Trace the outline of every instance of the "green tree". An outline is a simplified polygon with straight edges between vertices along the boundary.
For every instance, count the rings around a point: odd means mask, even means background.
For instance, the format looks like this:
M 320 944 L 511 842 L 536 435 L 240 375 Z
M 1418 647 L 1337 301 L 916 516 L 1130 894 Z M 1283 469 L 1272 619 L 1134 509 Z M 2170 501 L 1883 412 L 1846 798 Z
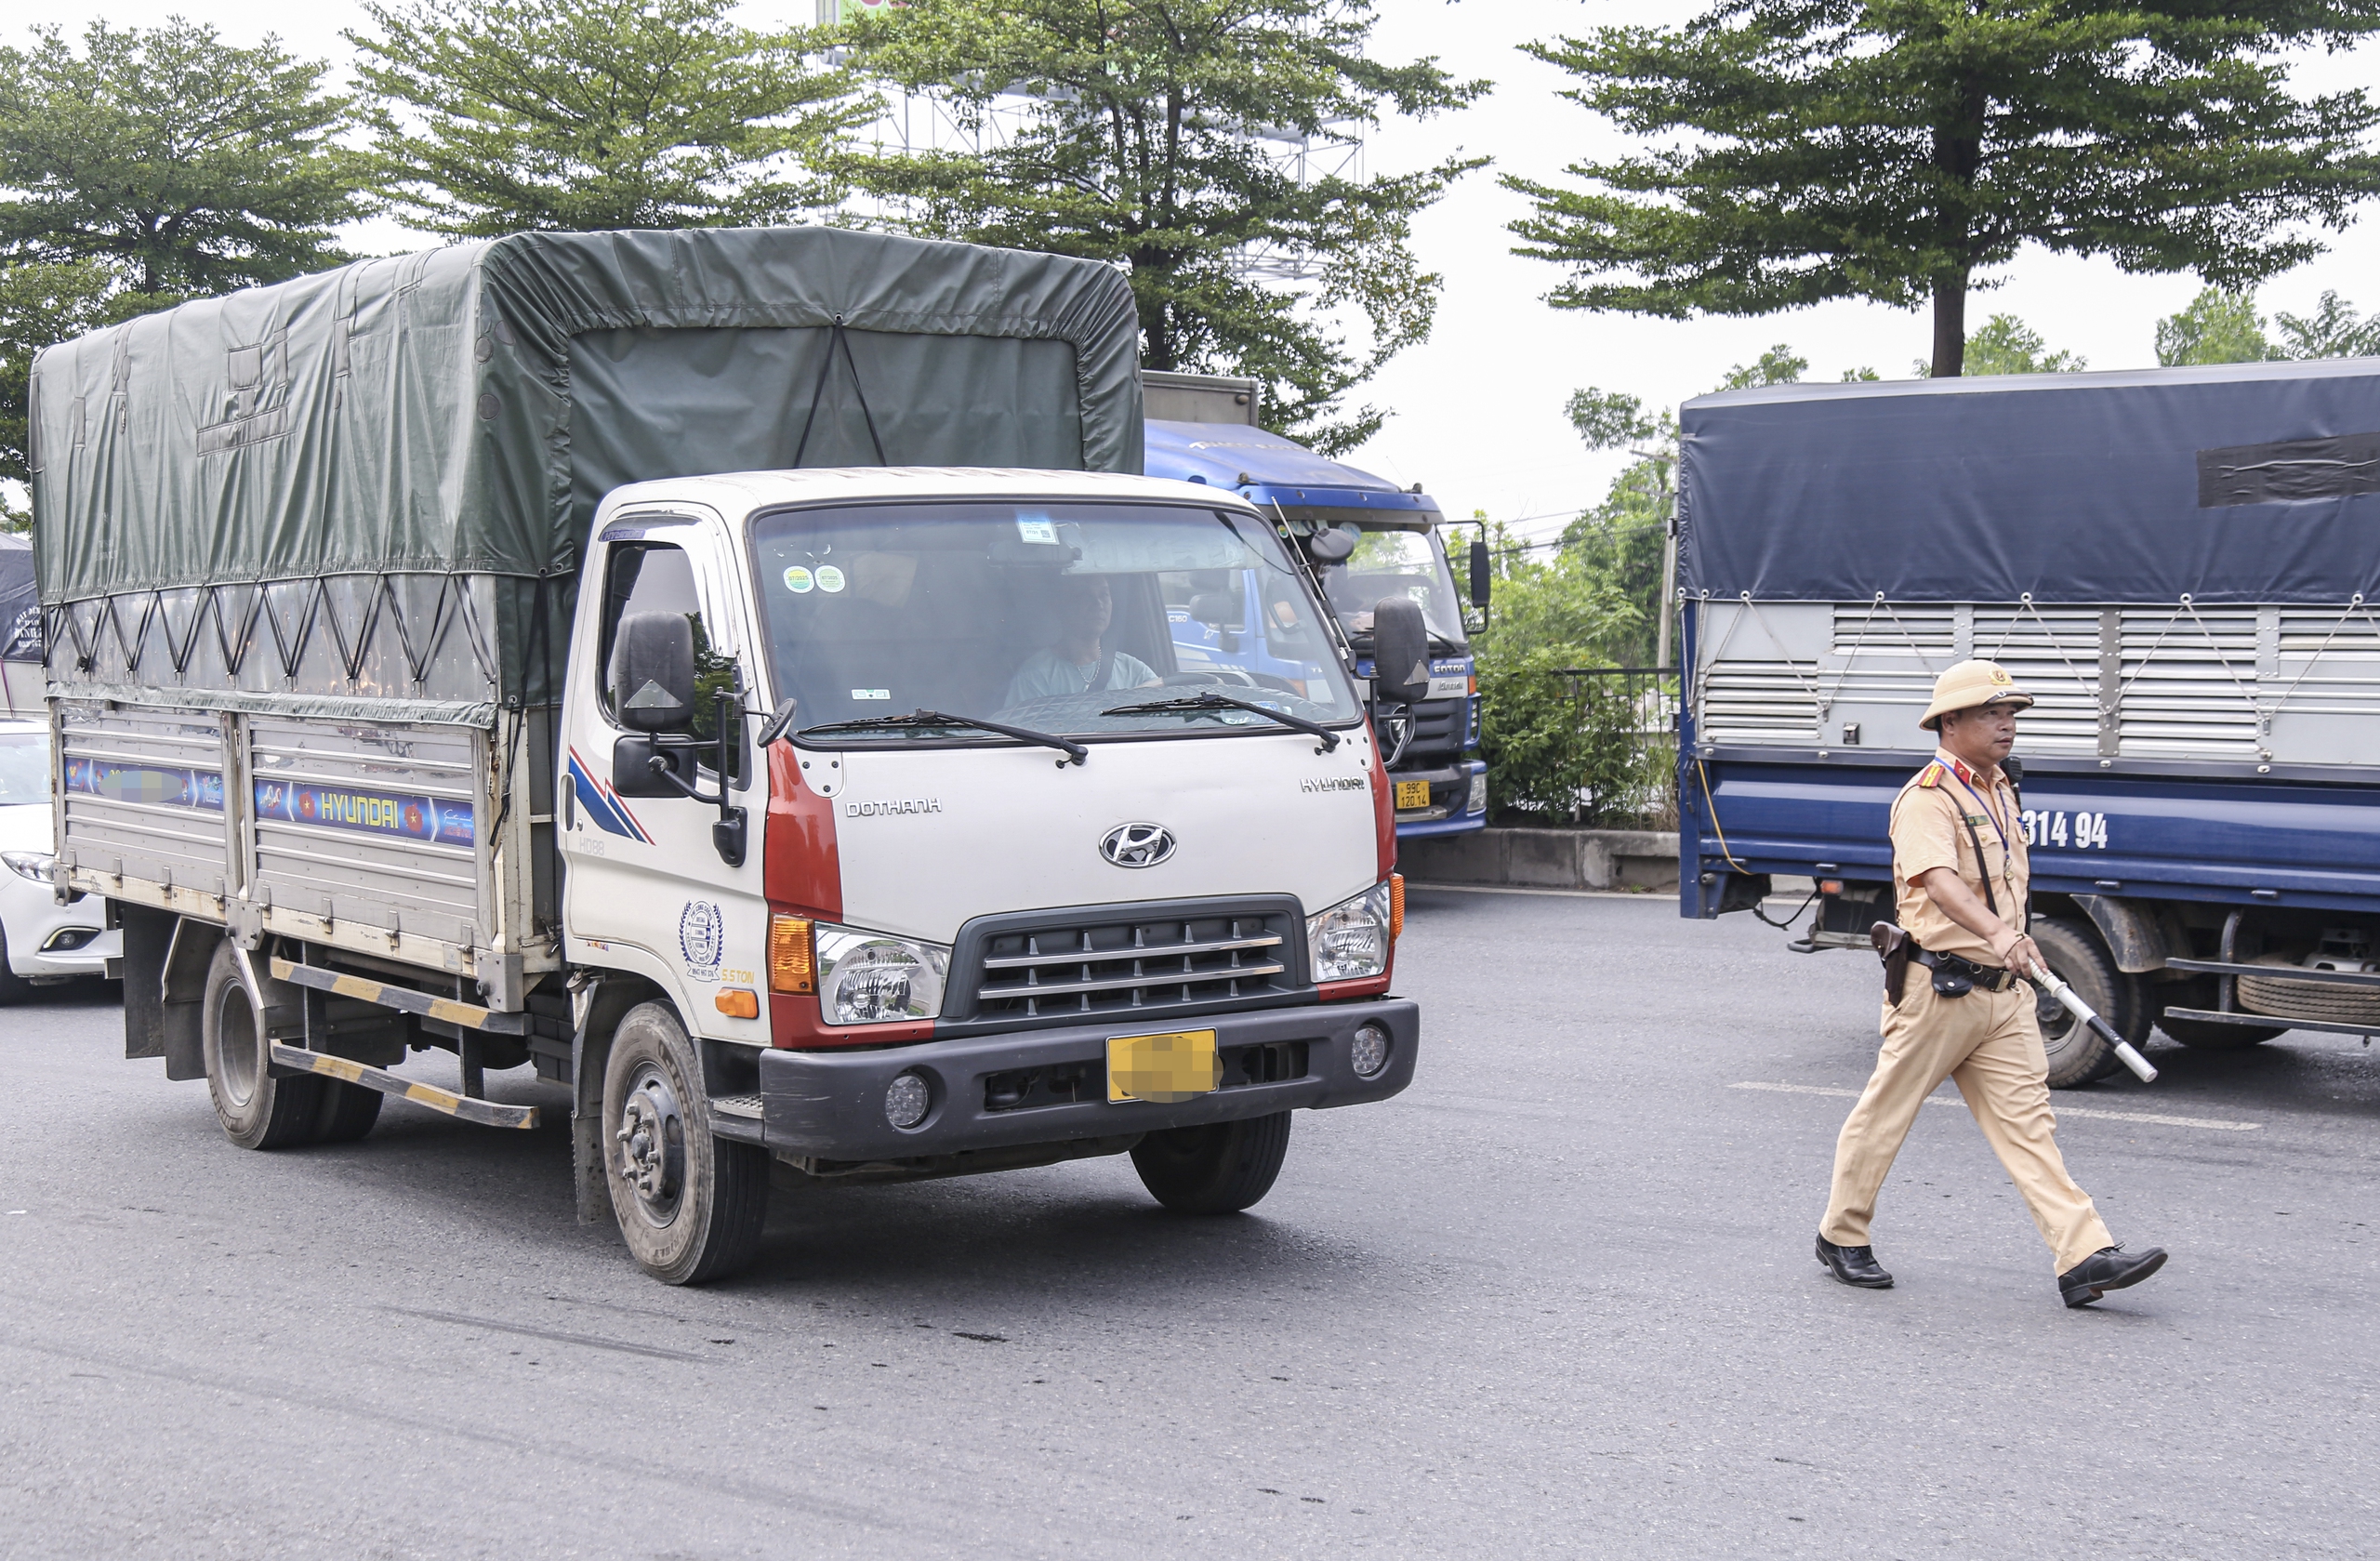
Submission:
M 213 28 L 176 19 L 160 28 L 118 30 L 92 22 L 78 55 L 57 28 L 35 28 L 33 49 L 0 48 L 0 248 L 11 260 L 111 261 L 126 287 L 150 295 L 209 293 L 285 279 L 340 260 L 333 230 L 363 214 L 357 158 L 334 142 L 349 111 L 348 99 L 321 90 L 328 63 L 296 60 L 269 36 L 254 48 L 224 45 Z
M 1964 354 L 1964 373 L 1970 376 L 1987 376 L 2079 372 L 2087 366 L 2087 361 L 2069 351 L 2049 351 L 2043 337 L 2011 313 L 1994 313 L 1966 339 Z M 1912 372 L 1922 377 L 1927 374 L 1929 364 L 1922 360 L 1914 364 Z
M 1571 165 L 1572 186 L 1506 177 L 1535 210 L 1514 227 L 1521 253 L 1556 261 L 1573 272 L 1549 298 L 1555 306 L 1684 317 L 1696 313 L 1763 314 L 1847 297 L 1933 311 L 1932 375 L 1963 371 L 1968 293 L 2029 243 L 2064 253 L 2107 255 L 2130 272 L 2196 271 L 2217 287 L 2241 288 L 2320 252 L 2303 223 L 2340 227 L 2380 169 L 2361 139 L 2380 115 L 2362 89 L 2302 99 L 2289 92 L 2282 53 L 2313 43 L 2339 46 L 2380 29 L 2374 0 L 2250 0 L 2241 5 L 2117 5 L 2109 0 L 1724 0 L 1682 27 L 1606 26 L 1531 47 L 1579 79 L 1570 98 L 1655 146 L 1639 154 Z
M 36 28 L 31 49 L 0 48 L 0 481 L 25 478 L 26 390 L 32 355 L 43 347 L 192 296 L 284 279 L 340 260 L 333 231 L 367 209 L 356 194 L 360 161 L 334 142 L 349 105 L 321 89 L 327 63 L 295 60 L 270 38 L 253 48 L 226 46 L 212 28 L 178 20 L 157 29 L 114 29 L 93 22 L 78 53 L 56 28 Z
M 2278 310 L 2273 317 L 2286 343 L 2282 353 L 2293 360 L 2380 355 L 2380 316 L 2360 321 L 2358 311 L 2340 298 L 2336 292 L 2325 290 L 2312 316 L 2300 316 Z
M 2187 308 L 2158 322 L 2155 332 L 2156 354 L 2161 366 L 2176 366 L 2264 361 L 2285 356 L 2266 335 L 2266 321 L 2256 312 L 2254 295 L 2246 291 L 2229 292 L 2212 287 L 2202 289 Z
M 909 232 L 1104 259 L 1130 266 L 1146 368 L 1241 374 L 1264 380 L 1266 426 L 1337 454 L 1376 432 L 1386 414 L 1342 399 L 1396 351 L 1427 338 L 1442 279 L 1421 268 L 1410 244 L 1411 220 L 1482 159 L 1454 155 L 1415 173 L 1379 175 L 1295 169 L 1284 152 L 1334 128 L 1378 126 L 1384 112 L 1420 116 L 1461 107 L 1487 86 L 1452 78 L 1432 60 L 1384 65 L 1363 53 L 1375 19 L 1369 0 L 922 0 L 891 16 L 857 20 L 842 33 L 856 69 L 906 91 L 940 93 L 982 150 L 851 152 L 838 165 L 856 187 L 888 205 Z M 1263 258 L 1276 282 L 1251 275 L 1250 258 Z M 1340 322 L 1360 318 L 1362 339 L 1352 339 Z
M 373 128 L 377 186 L 416 229 L 460 236 L 489 236 L 525 229 L 575 231 L 758 224 L 832 203 L 839 192 L 815 169 L 837 138 L 871 112 L 842 71 L 806 60 L 816 41 L 802 30 L 760 33 L 729 21 L 735 0 L 421 0 L 403 7 L 366 3 L 376 33 L 350 32 Z

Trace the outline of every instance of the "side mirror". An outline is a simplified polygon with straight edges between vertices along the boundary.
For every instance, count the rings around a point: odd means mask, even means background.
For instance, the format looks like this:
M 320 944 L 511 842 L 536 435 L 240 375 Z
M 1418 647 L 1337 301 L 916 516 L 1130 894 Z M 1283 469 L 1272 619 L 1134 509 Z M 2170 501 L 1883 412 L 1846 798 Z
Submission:
M 624 615 L 618 626 L 608 679 L 612 706 L 619 721 L 630 730 L 646 734 L 686 730 L 693 722 L 695 681 L 693 623 L 685 614 L 666 612 L 640 612 Z
M 1408 595 L 1381 598 L 1373 610 L 1372 635 L 1375 689 L 1382 699 L 1408 704 L 1426 698 L 1430 682 L 1427 629 L 1421 605 Z
M 1355 549 L 1358 537 L 1358 532 L 1351 527 L 1329 527 L 1316 530 L 1308 541 L 1308 550 L 1314 558 L 1324 562 L 1337 562 L 1346 560 Z
M 1238 592 L 1217 591 L 1194 595 L 1188 607 L 1191 619 L 1217 630 L 1219 648 L 1228 652 L 1239 650 L 1239 642 L 1234 627 L 1244 614 L 1245 604 Z
M 1489 605 L 1492 575 L 1492 566 L 1490 551 L 1485 535 L 1474 536 L 1469 550 L 1469 588 L 1471 605 L 1484 610 Z

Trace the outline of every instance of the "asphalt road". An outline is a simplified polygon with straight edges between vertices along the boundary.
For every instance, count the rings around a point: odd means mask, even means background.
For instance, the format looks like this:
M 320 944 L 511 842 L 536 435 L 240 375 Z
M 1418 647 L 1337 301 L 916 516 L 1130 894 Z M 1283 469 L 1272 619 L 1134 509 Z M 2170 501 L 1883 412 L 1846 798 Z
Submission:
M 1201 1222 L 1161 1213 L 1120 1159 L 940 1184 L 780 1196 L 759 1273 L 707 1290 L 668 1290 L 637 1273 L 611 1231 L 572 1222 L 563 1128 L 505 1135 L 393 1104 L 360 1145 L 245 1154 L 221 1139 L 203 1087 L 120 1058 L 116 1010 L 96 992 L 50 997 L 0 1015 L 12 1138 L 0 1178 L 0 1555 L 86 1557 L 1337 1555 L 2331 1556 L 2380 1551 L 2374 1414 L 2380 1062 L 2355 1041 L 2297 1035 L 2240 1055 L 2152 1049 L 2165 1078 L 2061 1094 L 2065 1153 L 2121 1238 L 2174 1250 L 2164 1274 L 2085 1313 L 2059 1306 L 2045 1250 L 1961 1107 L 1928 1108 L 1886 1189 L 1875 1240 L 1900 1288 L 1856 1292 L 1825 1280 L 1809 1253 L 1837 1126 L 1872 1058 L 1876 976 L 1866 955 L 1794 956 L 1747 917 L 1691 925 L 1665 901 L 1415 891 L 1398 985 L 1424 1003 L 1424 1055 L 1413 1090 L 1389 1105 L 1301 1116 L 1280 1186 L 1250 1215 Z M 561 1103 L 525 1078 L 498 1092 Z

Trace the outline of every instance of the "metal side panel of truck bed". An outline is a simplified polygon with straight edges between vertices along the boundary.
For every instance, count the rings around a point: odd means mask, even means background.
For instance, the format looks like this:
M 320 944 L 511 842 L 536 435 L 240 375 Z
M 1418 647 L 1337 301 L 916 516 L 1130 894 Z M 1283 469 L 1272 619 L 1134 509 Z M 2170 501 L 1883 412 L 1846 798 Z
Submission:
M 2025 763 L 2025 819 L 2037 892 L 2232 901 L 2380 910 L 2380 799 L 2369 756 L 2380 752 L 2380 626 L 2359 602 L 2333 607 L 2039 606 L 2030 603 L 1697 602 L 1688 615 L 1694 676 L 1682 778 L 1688 914 L 1714 915 L 1718 905 L 1701 874 L 1836 872 L 1857 881 L 1890 877 L 1884 820 L 1892 797 L 1933 749 L 1916 722 L 1938 672 L 1968 655 L 1999 661 L 2038 702 L 2021 720 L 2016 754 Z
M 225 924 L 243 935 L 275 933 L 487 982 L 495 1007 L 517 1007 L 522 975 L 557 965 L 553 938 L 538 931 L 529 832 L 536 822 L 518 796 L 507 806 L 488 731 L 467 726 L 195 710 L 62 698 L 55 703 L 61 780 L 61 866 L 74 883 L 113 898 Z M 524 785 L 524 764 L 509 769 Z

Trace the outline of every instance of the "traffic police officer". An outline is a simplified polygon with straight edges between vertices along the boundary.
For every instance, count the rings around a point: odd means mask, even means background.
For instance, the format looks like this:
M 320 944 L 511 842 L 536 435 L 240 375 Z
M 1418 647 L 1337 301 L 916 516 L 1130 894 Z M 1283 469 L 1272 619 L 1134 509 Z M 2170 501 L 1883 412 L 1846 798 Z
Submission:
M 1910 941 L 1906 963 L 1889 962 L 1879 1061 L 1839 1136 L 1829 1204 L 1816 1242 L 1818 1261 L 1844 1284 L 1883 1290 L 1893 1285 L 1870 1246 L 1870 1226 L 1880 1188 L 1924 1100 L 1946 1077 L 1950 1078 L 2027 1204 L 2054 1257 L 2062 1297 L 2073 1308 L 2146 1278 L 2166 1261 L 2161 1248 L 2132 1255 L 2115 1245 L 2088 1197 L 2069 1176 L 2056 1144 L 2033 989 L 2017 977 L 2046 963 L 2026 931 L 2030 866 L 2014 788 L 1999 766 L 2014 744 L 2016 712 L 2033 703 L 2003 668 L 1989 661 L 1968 660 L 1942 673 L 1920 725 L 1940 735 L 1937 757 L 1901 789 L 1889 815 L 1897 920 Z

